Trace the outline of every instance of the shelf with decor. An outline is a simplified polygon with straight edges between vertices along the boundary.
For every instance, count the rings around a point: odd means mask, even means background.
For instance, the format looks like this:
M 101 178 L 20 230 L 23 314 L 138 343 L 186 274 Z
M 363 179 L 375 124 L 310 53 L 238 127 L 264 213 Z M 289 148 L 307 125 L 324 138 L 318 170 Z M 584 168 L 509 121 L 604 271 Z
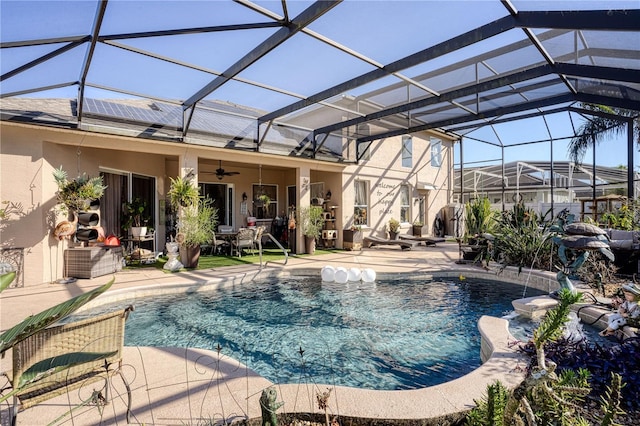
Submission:
M 336 248 L 337 232 L 335 224 L 336 221 L 335 216 L 335 212 L 338 206 L 329 206 L 328 200 L 324 200 L 322 204 L 323 210 L 323 218 L 324 222 L 323 227 L 321 234 L 321 239 L 323 248 Z

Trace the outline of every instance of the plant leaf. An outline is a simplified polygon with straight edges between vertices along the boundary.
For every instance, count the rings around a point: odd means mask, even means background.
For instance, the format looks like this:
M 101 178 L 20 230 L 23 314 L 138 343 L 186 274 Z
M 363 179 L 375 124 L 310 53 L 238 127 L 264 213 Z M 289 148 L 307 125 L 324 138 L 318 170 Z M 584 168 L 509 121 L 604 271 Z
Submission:
M 75 366 L 81 364 L 93 362 L 102 359 L 106 359 L 117 354 L 117 351 L 109 352 L 73 352 L 45 359 L 34 364 L 26 370 L 19 378 L 17 387 L 22 389 L 38 381 L 51 375 Z
M 110 352 L 99 353 L 87 352 L 74 352 L 50 358 L 37 362 L 26 370 L 19 378 L 12 391 L 5 395 L 0 396 L 0 403 L 6 400 L 10 397 L 22 391 L 26 388 L 49 376 L 77 365 L 96 361 L 102 359 L 106 359 L 118 353 L 117 350 Z
M 16 276 L 16 273 L 17 272 L 13 271 L 8 273 L 2 274 L 0 276 L 0 292 L 1 292 L 5 289 L 12 283 Z
M 92 300 L 110 288 L 116 278 L 93 290 L 75 297 L 67 301 L 45 310 L 35 315 L 28 317 L 20 323 L 6 331 L 0 337 L 0 353 L 4 353 L 5 351 L 21 341 L 72 313 L 80 307 Z

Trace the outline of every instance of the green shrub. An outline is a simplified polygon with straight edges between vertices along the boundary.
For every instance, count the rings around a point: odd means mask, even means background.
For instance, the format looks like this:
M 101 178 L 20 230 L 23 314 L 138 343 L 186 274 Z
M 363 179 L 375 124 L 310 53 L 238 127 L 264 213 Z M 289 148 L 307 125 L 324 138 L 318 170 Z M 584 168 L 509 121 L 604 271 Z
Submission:
M 541 217 L 532 209 L 525 207 L 523 203 L 518 203 L 509 211 L 503 213 L 497 222 L 494 232 L 495 239 L 494 243 L 493 258 L 503 266 L 516 266 L 520 269 L 524 267 L 550 271 L 553 248 L 551 237 L 550 223 L 545 220 L 546 216 Z
M 488 198 L 479 198 L 465 204 L 465 232 L 464 239 L 467 243 L 471 239 L 477 238 L 485 233 L 493 233 L 496 223 L 497 212 L 491 209 L 491 206 Z

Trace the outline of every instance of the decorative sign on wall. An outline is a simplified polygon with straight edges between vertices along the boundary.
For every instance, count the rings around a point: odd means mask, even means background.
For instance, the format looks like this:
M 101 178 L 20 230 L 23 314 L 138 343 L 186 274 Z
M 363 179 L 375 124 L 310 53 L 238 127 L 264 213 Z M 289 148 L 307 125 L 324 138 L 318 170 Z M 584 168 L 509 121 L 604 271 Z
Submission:
M 388 215 L 392 215 L 392 206 L 395 201 L 396 192 L 400 184 L 390 184 L 382 182 L 377 184 L 373 186 L 372 195 L 378 198 L 378 205 L 381 206 L 379 213 L 380 216 Z

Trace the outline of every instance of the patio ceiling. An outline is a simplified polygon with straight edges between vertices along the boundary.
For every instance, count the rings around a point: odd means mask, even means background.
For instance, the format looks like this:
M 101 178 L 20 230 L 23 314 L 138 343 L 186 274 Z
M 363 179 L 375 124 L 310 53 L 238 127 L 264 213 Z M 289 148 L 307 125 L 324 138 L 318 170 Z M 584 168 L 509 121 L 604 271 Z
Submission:
M 81 128 L 91 117 L 124 122 L 142 122 L 155 130 L 141 136 L 153 138 L 159 128 L 173 129 L 162 137 L 195 144 L 211 129 L 212 114 L 233 116 L 233 120 L 218 120 L 231 139 L 248 140 L 250 149 L 261 150 L 262 143 L 293 139 L 298 145 L 297 153 L 315 158 L 322 148 L 340 157 L 343 143 L 361 143 L 434 128 L 458 136 L 480 127 L 549 113 L 584 114 L 575 104 L 590 103 L 640 111 L 640 10 L 637 1 L 539 1 L 501 0 L 432 2 L 428 1 L 228 1 L 202 2 L 144 1 L 23 2 L 1 1 L 1 88 L 3 119 L 39 121 L 38 110 L 21 115 L 8 100 L 27 97 L 76 99 L 64 121 Z M 127 98 L 131 106 L 120 109 L 103 100 Z M 137 99 L 146 107 L 132 106 Z

